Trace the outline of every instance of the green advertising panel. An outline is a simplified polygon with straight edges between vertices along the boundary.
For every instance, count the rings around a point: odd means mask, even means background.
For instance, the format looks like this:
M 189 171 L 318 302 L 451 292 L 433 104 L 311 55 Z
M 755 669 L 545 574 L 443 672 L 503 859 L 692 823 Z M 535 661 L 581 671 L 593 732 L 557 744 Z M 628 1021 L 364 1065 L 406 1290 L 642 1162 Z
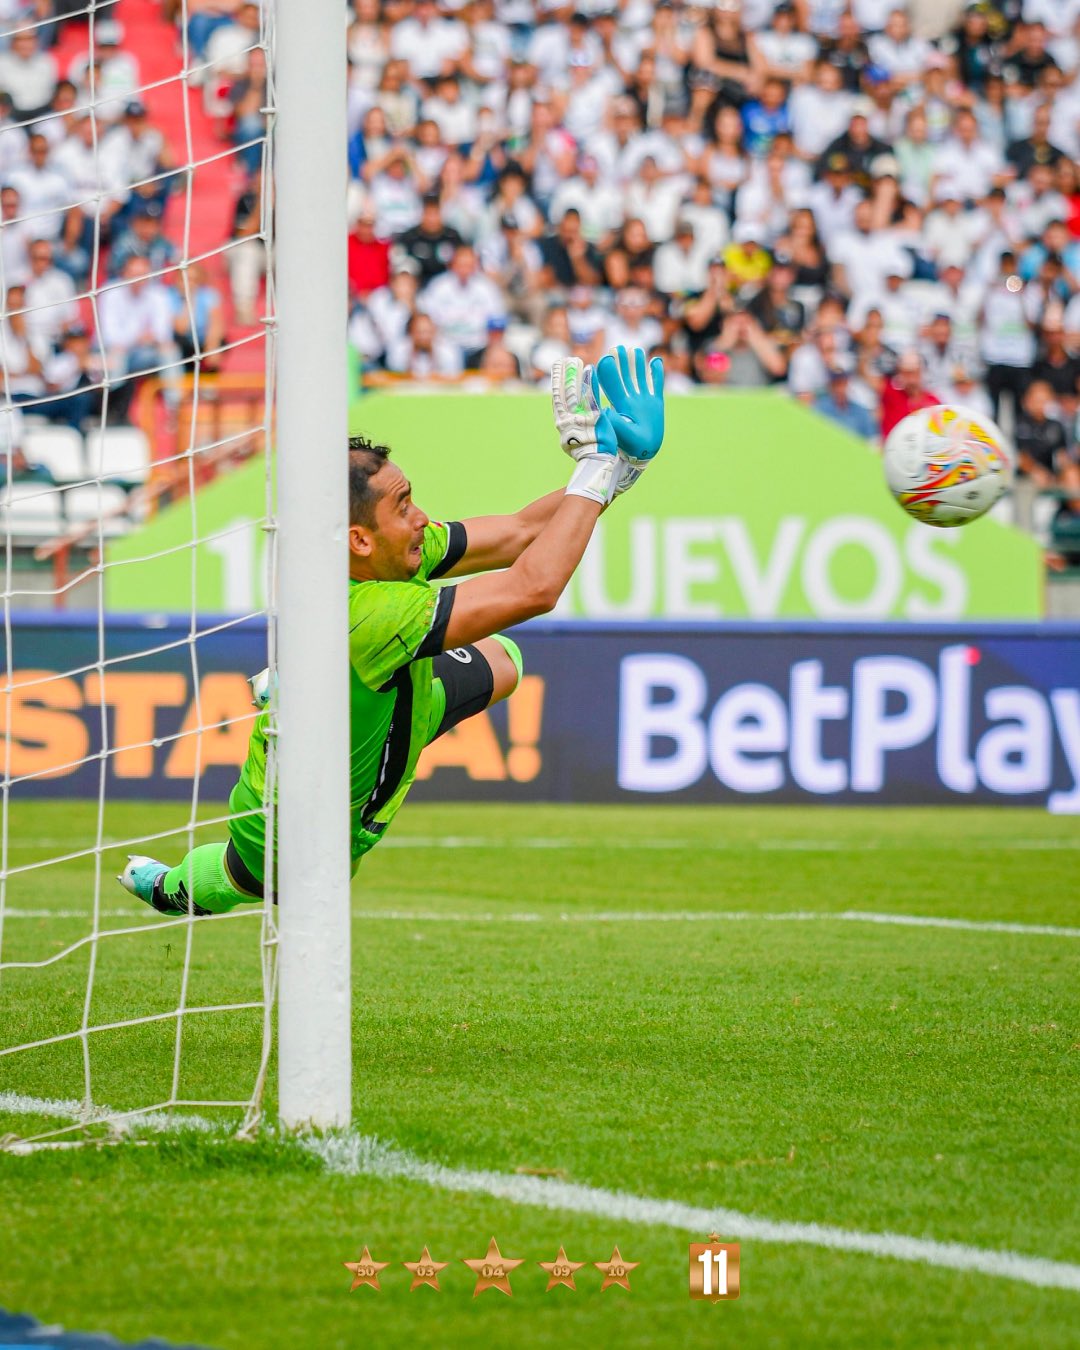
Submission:
M 788 618 L 937 620 L 1038 617 L 1042 607 L 1042 561 L 1037 543 L 1005 524 L 985 519 L 962 529 L 942 530 L 906 518 L 885 489 L 879 458 L 866 444 L 779 393 L 669 397 L 665 449 L 640 483 L 607 513 L 557 613 L 562 617 L 641 619 Z M 355 404 L 352 429 L 388 443 L 414 485 L 414 498 L 430 515 L 446 519 L 511 510 L 565 481 L 569 470 L 553 433 L 547 397 L 532 394 L 376 394 Z M 136 535 L 110 547 L 109 561 L 180 550 L 107 572 L 111 608 L 244 613 L 262 605 L 263 467 L 255 462 L 212 484 L 197 497 L 200 542 L 190 563 L 191 511 L 188 502 L 167 509 Z

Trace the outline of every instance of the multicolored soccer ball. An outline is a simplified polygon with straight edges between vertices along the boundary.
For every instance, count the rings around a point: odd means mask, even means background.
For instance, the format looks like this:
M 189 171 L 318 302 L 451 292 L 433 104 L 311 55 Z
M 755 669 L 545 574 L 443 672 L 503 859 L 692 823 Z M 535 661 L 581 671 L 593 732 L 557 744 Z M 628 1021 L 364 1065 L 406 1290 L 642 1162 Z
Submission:
M 986 513 L 1004 494 L 1012 481 L 1013 455 L 1007 440 L 998 426 L 984 414 L 956 405 L 939 405 L 911 413 L 893 428 L 886 440 L 883 455 L 886 484 L 902 508 L 915 519 L 939 527 L 964 525 Z

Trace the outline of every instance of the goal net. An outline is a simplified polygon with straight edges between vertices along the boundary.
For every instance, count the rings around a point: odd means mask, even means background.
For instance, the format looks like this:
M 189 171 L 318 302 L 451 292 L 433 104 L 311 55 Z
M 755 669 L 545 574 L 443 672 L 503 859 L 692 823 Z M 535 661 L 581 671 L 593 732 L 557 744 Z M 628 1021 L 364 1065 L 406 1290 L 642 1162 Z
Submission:
M 52 1146 L 185 1120 L 253 1131 L 260 1121 L 272 1062 L 279 909 L 270 897 L 217 916 L 157 915 L 116 884 L 129 854 L 147 854 L 173 865 L 194 845 L 226 838 L 228 799 L 255 716 L 246 677 L 268 666 L 276 689 L 278 515 L 271 444 L 276 338 L 272 181 L 275 82 L 273 6 L 242 5 L 230 19 L 132 0 L 103 0 L 83 8 L 30 6 L 0 34 L 0 115 L 0 503 L 4 534 L 2 740 L 0 799 L 0 1133 L 13 1148 Z M 272 838 L 278 753 L 272 706 L 263 812 Z M 218 502 L 242 491 L 243 518 L 222 525 Z

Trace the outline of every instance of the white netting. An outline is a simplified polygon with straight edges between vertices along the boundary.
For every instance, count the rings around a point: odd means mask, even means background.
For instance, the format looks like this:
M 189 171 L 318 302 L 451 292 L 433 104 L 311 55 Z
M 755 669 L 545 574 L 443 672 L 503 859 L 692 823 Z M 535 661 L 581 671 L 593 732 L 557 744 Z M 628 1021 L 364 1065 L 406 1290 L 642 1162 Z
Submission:
M 222 1108 L 221 1119 L 249 1129 L 258 1121 L 269 1061 L 276 933 L 272 903 L 248 905 L 216 919 L 156 916 L 114 881 L 129 854 L 151 854 L 173 865 L 195 844 L 224 838 L 228 812 L 221 799 L 236 775 L 254 714 L 243 676 L 273 663 L 273 501 L 270 461 L 273 287 L 269 155 L 273 97 L 270 18 L 248 5 L 212 32 L 181 4 L 173 20 L 148 0 L 106 0 L 73 12 L 61 4 L 43 18 L 40 2 L 0 34 L 0 84 L 12 102 L 0 122 L 0 505 L 4 533 L 2 734 L 0 801 L 0 1130 L 41 1145 L 177 1107 Z M 233 484 L 245 503 L 239 523 L 206 507 Z M 270 737 L 268 798 L 276 771 Z

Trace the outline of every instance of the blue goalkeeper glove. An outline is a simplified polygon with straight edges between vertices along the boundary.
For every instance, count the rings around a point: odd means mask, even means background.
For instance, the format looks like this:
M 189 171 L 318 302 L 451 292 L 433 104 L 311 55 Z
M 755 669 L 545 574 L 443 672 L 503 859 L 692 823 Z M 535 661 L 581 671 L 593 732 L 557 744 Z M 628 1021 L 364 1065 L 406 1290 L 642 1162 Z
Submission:
M 605 506 L 611 501 L 624 468 L 624 462 L 620 457 L 610 409 L 601 411 L 595 389 L 595 370 L 577 358 L 558 358 L 551 371 L 553 416 L 563 449 L 575 462 L 577 467 L 566 490 L 569 495 L 582 495 Z
M 646 353 L 638 347 L 633 350 L 633 373 L 629 354 L 625 346 L 617 346 L 614 353 L 605 355 L 598 364 L 597 373 L 601 389 L 611 404 L 614 427 L 620 453 L 633 468 L 642 469 L 658 454 L 664 436 L 664 372 L 662 360 L 655 356 L 646 370 Z

